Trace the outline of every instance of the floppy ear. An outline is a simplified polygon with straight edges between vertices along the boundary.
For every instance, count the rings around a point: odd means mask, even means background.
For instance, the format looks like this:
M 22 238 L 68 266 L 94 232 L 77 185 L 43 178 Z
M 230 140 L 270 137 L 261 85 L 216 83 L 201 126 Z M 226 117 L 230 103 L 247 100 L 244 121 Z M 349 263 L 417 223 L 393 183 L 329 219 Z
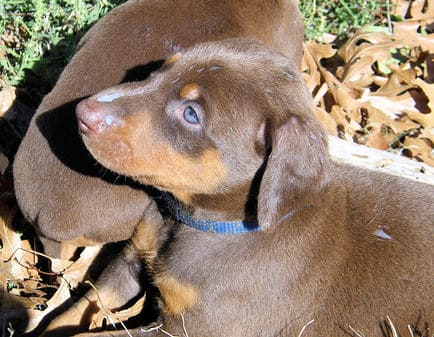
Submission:
M 271 151 L 260 186 L 258 200 L 258 223 L 264 230 L 271 229 L 294 214 L 300 209 L 309 205 L 320 196 L 321 191 L 327 183 L 327 179 L 329 163 L 326 137 L 318 121 L 314 118 L 313 113 L 306 114 L 293 114 L 288 116 L 286 120 L 282 122 L 271 121 L 269 129 L 271 140 Z

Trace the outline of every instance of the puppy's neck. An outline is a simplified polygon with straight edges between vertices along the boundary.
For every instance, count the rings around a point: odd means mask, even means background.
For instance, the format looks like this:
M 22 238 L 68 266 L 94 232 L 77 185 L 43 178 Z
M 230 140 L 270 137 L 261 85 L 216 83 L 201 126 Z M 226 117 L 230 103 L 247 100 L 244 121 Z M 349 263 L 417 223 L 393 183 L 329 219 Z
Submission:
M 198 194 L 188 195 L 180 193 L 174 193 L 174 196 L 185 205 L 188 212 L 195 219 L 200 220 L 223 221 L 236 221 L 249 219 L 250 220 L 254 219 L 256 214 L 255 213 L 254 207 L 249 207 L 248 197 L 249 193 L 249 189 L 247 186 L 236 188 L 229 192 L 212 194 Z

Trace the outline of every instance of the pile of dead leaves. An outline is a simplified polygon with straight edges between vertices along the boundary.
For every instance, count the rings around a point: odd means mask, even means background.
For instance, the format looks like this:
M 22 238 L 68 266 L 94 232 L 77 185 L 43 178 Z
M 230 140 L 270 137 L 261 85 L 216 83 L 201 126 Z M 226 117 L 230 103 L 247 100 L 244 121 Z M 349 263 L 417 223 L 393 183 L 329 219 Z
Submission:
M 314 98 L 314 111 L 329 133 L 344 139 L 379 149 L 392 151 L 425 163 L 434 166 L 434 28 L 434 2 L 427 2 L 427 6 L 423 7 L 425 1 L 398 1 L 395 15 L 411 18 L 402 22 L 391 23 L 390 27 L 366 26 L 361 29 L 340 47 L 336 47 L 331 36 L 324 37 L 328 42 L 307 42 L 304 47 L 303 70 L 307 85 Z

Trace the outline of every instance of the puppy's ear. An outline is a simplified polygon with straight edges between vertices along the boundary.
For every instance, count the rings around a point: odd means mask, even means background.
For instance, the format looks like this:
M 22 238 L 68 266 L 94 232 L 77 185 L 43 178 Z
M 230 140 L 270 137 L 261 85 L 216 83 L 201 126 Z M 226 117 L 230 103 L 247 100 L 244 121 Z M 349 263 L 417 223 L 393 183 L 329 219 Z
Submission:
M 271 145 L 271 152 L 269 156 L 260 186 L 258 200 L 258 223 L 265 230 L 273 228 L 293 215 L 300 209 L 309 205 L 320 196 L 321 191 L 327 183 L 327 176 L 329 163 L 326 137 L 319 123 L 315 119 L 310 111 L 306 114 L 289 114 L 285 121 L 271 121 L 268 127 Z

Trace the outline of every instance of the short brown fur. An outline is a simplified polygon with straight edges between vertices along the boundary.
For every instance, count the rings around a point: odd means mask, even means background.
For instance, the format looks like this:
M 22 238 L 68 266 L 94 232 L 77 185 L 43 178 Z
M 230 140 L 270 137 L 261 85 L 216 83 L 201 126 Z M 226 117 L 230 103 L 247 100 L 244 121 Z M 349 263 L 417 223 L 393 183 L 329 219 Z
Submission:
M 278 336 L 296 336 L 309 321 L 314 320 L 302 336 L 349 336 L 352 328 L 367 336 L 382 336 L 381 324 L 389 315 L 400 333 L 405 334 L 408 325 L 418 321 L 433 323 L 434 305 L 432 298 L 432 239 L 434 187 L 400 178 L 332 162 L 328 158 L 326 137 L 310 108 L 311 102 L 296 66 L 276 52 L 256 42 L 243 40 L 228 40 L 223 42 L 207 43 L 185 51 L 175 64 L 161 70 L 150 80 L 140 83 L 118 86 L 107 92 L 137 92 L 138 88 L 144 89 L 141 95 L 123 97 L 101 106 L 96 110 L 104 116 L 118 112 L 116 122 L 98 131 L 82 130 L 85 142 L 96 158 L 123 174 L 130 161 L 129 154 L 109 163 L 110 151 L 102 155 L 103 143 L 110 139 L 110 134 L 122 134 L 121 142 L 131 142 L 131 134 L 121 132 L 124 128 L 131 130 L 128 116 L 135 116 L 135 128 L 149 130 L 149 122 L 157 131 L 162 123 L 178 134 L 158 134 L 158 139 L 170 144 L 178 156 L 191 157 L 192 145 L 201 155 L 207 148 L 216 151 L 228 172 L 210 192 L 195 194 L 197 181 L 188 174 L 162 167 L 165 177 L 178 174 L 183 190 L 190 185 L 192 197 L 185 204 L 194 219 L 222 221 L 243 220 L 248 214 L 247 201 L 257 201 L 257 220 L 261 228 L 260 232 L 241 234 L 216 234 L 195 230 L 182 223 L 172 228 L 173 236 L 157 258 L 157 263 L 178 282 L 194 287 L 199 299 L 182 314 L 188 335 L 213 337 Z M 184 124 L 181 114 L 173 120 L 171 112 L 186 106 L 184 101 L 173 101 L 180 87 L 193 80 L 203 89 L 205 101 L 188 103 L 202 115 L 201 125 Z M 179 316 L 163 312 L 164 329 L 174 335 L 183 335 L 184 328 Z M 222 69 L 205 74 L 196 72 L 192 64 L 205 69 L 217 62 Z M 78 118 L 84 121 L 95 113 L 84 105 L 78 111 Z M 143 173 L 154 164 L 150 159 L 141 163 Z M 130 173 L 135 179 L 152 184 L 144 175 Z M 182 69 L 184 74 L 175 85 L 172 80 Z M 142 336 L 142 331 L 129 330 L 132 336 Z M 144 336 L 163 336 L 155 330 Z M 177 196 L 176 185 L 167 189 Z M 161 103 L 171 101 L 168 108 Z M 99 94 L 88 100 L 98 100 Z M 111 333 L 126 336 L 124 332 Z

